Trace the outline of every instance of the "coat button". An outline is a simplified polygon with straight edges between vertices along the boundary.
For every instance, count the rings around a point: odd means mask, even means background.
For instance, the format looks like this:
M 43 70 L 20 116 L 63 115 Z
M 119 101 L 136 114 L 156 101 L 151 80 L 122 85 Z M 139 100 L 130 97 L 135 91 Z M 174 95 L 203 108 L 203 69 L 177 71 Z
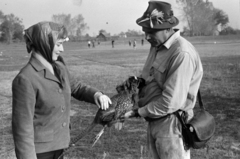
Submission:
M 58 92 L 61 93 L 62 93 L 62 89 L 59 89 Z
M 65 127 L 66 126 L 66 122 L 65 121 L 62 125 L 62 127 Z

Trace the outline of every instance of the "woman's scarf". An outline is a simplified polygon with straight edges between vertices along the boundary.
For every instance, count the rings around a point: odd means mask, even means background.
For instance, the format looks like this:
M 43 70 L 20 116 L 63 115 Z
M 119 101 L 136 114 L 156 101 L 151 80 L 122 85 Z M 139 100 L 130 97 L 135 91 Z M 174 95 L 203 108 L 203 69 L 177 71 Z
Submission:
M 67 33 L 66 28 L 62 25 L 56 23 L 50 22 L 40 22 L 25 30 L 24 34 L 24 38 L 25 40 L 28 53 L 32 52 L 33 50 L 40 54 L 52 65 L 55 72 L 55 74 L 62 84 L 63 84 L 62 72 L 60 70 L 59 66 L 56 62 L 52 60 L 52 54 L 55 44 L 58 39 L 63 39 L 67 38 Z M 57 61 L 59 61 L 65 64 L 62 57 L 60 56 L 59 56 Z

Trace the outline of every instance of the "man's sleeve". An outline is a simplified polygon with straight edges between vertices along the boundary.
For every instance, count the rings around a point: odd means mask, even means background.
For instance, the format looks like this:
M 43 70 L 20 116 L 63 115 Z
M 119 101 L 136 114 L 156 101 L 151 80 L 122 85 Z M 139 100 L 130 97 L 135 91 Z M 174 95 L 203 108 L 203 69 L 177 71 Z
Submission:
M 12 84 L 12 96 L 13 94 L 12 101 L 12 125 L 13 137 L 15 146 L 15 150 L 17 159 L 36 159 L 36 155 L 34 141 L 34 134 L 33 121 L 35 105 L 36 100 L 35 93 L 30 82 L 25 78 L 21 76 L 17 76 L 19 77 L 15 78 Z
M 155 101 L 150 102 L 150 103 L 143 107 L 139 109 L 139 113 L 142 117 L 146 117 L 157 118 L 161 117 L 176 111 L 181 108 L 184 104 L 187 98 L 188 93 L 192 76 L 193 76 L 194 70 L 194 63 L 192 59 L 188 53 L 182 52 L 173 58 L 171 63 L 170 69 L 166 71 L 168 71 L 165 83 L 163 84 L 163 88 L 162 95 Z

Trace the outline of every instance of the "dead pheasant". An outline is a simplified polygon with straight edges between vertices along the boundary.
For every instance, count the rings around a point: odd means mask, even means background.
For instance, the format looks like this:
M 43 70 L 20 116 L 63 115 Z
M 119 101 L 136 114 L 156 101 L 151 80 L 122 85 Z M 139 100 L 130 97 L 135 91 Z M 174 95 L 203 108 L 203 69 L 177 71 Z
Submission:
M 96 145 L 95 144 L 104 132 L 104 131 L 106 127 L 111 127 L 114 123 L 116 128 L 119 130 L 122 128 L 123 124 L 124 121 L 120 120 L 120 117 L 126 113 L 128 111 L 132 110 L 135 103 L 134 97 L 135 98 L 136 97 L 138 92 L 138 88 L 144 83 L 144 80 L 135 76 L 131 76 L 124 82 L 120 85 L 117 86 L 116 89 L 118 93 L 112 97 L 111 98 L 112 103 L 108 109 L 106 110 L 99 109 L 95 116 L 95 117 L 92 123 L 76 137 L 72 139 L 69 146 L 59 158 L 67 152 L 71 147 L 75 146 L 76 142 L 83 138 L 85 136 L 90 133 L 90 132 L 95 126 L 99 124 L 103 126 L 103 127 L 100 132 L 99 132 L 95 138 L 92 146 Z

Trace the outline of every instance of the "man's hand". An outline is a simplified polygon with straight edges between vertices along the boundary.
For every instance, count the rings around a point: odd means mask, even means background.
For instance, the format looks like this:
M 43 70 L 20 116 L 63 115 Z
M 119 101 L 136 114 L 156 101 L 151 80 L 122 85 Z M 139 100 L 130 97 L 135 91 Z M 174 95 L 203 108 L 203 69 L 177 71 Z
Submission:
M 103 110 L 107 110 L 109 108 L 109 104 L 112 104 L 111 99 L 107 96 L 103 94 L 100 92 L 96 92 L 94 95 L 94 99 L 97 106 Z
M 135 110 L 131 110 L 125 113 L 124 116 L 122 116 L 123 119 L 137 117 L 141 117 L 138 112 L 138 109 L 133 109 Z

